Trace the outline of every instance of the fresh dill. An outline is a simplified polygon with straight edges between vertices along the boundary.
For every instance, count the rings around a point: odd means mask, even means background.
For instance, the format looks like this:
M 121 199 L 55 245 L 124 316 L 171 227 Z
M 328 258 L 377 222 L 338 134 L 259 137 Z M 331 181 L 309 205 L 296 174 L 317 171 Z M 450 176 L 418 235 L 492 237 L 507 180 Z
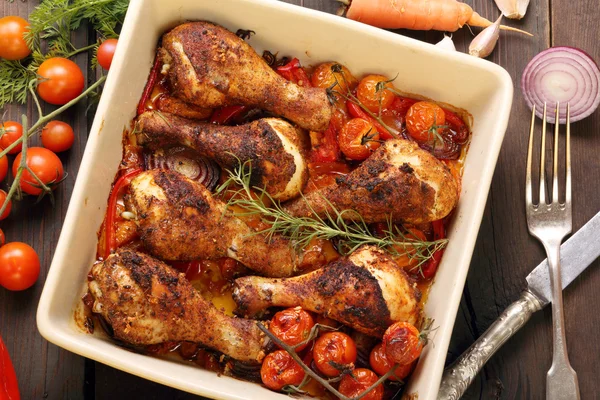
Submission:
M 246 161 L 233 171 L 229 171 L 229 178 L 217 189 L 217 193 L 222 193 L 229 190 L 233 191 L 231 198 L 227 203 L 227 207 L 236 206 L 244 210 L 234 213 L 239 216 L 259 215 L 269 226 L 256 233 L 270 236 L 281 235 L 289 239 L 294 247 L 299 250 L 307 247 L 312 240 L 317 239 L 335 240 L 339 251 L 343 254 L 350 254 L 363 245 L 374 245 L 386 250 L 393 256 L 405 255 L 417 261 L 414 268 L 418 268 L 424 263 L 431 258 L 436 251 L 445 247 L 447 243 L 447 239 L 432 241 L 421 240 L 405 233 L 389 219 L 381 236 L 377 236 L 372 233 L 364 219 L 354 210 L 338 210 L 329 202 L 329 210 L 322 218 L 313 213 L 314 217 L 300 217 L 289 214 L 278 201 L 274 199 L 263 189 L 251 186 L 250 182 L 251 174 L 251 161 Z

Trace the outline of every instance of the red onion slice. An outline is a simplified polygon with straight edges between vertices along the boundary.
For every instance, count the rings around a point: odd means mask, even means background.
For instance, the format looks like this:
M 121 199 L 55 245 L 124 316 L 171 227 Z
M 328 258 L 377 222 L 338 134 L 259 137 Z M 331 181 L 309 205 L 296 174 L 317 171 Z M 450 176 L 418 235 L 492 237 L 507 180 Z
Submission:
M 555 122 L 554 110 L 558 101 L 560 103 L 559 118 L 559 123 L 566 124 L 566 104 L 570 103 L 570 118 L 571 122 L 579 121 L 593 113 L 600 104 L 600 71 L 597 65 L 591 57 L 583 51 L 575 48 L 562 46 L 549 48 L 535 56 L 528 64 L 523 73 L 521 81 L 521 88 L 527 104 L 531 110 L 535 104 L 537 117 L 543 118 L 544 102 L 548 106 L 547 121 L 551 123 Z
M 170 148 L 157 150 L 151 153 L 145 153 L 146 168 L 151 169 L 159 168 L 176 171 L 202 184 L 209 190 L 213 190 L 216 186 L 220 176 L 220 169 L 218 165 L 211 160 L 201 156 L 191 149 L 184 147 L 174 147 Z

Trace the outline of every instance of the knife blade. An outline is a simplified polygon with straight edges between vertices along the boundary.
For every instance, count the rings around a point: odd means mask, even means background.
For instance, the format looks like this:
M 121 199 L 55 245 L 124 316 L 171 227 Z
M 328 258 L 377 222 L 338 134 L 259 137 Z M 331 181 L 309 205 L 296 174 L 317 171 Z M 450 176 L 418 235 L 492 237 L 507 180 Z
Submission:
M 481 369 L 494 353 L 528 321 L 535 312 L 542 309 L 552 301 L 551 285 L 547 260 L 543 260 L 526 278 L 528 286 L 519 299 L 510 305 L 490 327 L 449 367 L 444 372 L 437 398 L 439 400 L 458 400 L 470 385 Z M 600 211 L 565 242 L 560 246 L 562 287 L 564 289 L 591 264 L 600 254 Z
M 561 246 L 560 251 L 562 286 L 563 290 L 590 265 L 600 254 L 600 211 L 565 242 Z M 550 278 L 548 264 L 547 260 L 543 260 L 526 278 L 529 290 L 538 297 L 544 306 L 550 303 L 552 299 Z

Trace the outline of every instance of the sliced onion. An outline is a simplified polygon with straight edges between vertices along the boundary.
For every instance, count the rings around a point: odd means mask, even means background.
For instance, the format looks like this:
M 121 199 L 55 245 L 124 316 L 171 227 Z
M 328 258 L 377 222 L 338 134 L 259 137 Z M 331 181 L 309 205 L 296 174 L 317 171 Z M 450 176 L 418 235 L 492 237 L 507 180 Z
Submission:
M 559 116 L 559 123 L 566 124 L 566 104 L 570 103 L 570 122 L 578 121 L 592 114 L 598 107 L 600 103 L 600 70 L 592 58 L 582 50 L 570 47 L 561 46 L 549 48 L 535 56 L 526 67 L 523 73 L 521 81 L 521 88 L 526 101 L 531 110 L 535 104 L 537 116 L 542 118 L 544 105 L 546 102 L 548 108 L 547 121 L 551 123 L 555 121 L 554 110 L 558 101 L 560 103 Z
M 209 190 L 213 190 L 216 186 L 219 180 L 220 172 L 219 166 L 213 161 L 199 155 L 193 150 L 186 147 L 171 147 L 173 148 L 161 149 L 145 155 L 146 167 L 150 169 L 160 168 L 179 172 L 189 178 L 202 184 Z

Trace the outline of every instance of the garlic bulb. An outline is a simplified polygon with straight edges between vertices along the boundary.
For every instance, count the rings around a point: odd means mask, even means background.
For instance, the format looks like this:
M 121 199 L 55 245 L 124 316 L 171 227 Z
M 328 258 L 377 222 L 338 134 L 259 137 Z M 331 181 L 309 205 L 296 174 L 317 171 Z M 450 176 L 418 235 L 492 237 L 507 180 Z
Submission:
M 491 54 L 494 49 L 499 38 L 500 26 L 500 22 L 502 18 L 502 14 L 493 24 L 486 28 L 482 31 L 474 38 L 469 47 L 469 54 L 480 58 L 484 58 Z
M 496 4 L 505 17 L 512 19 L 519 19 L 523 18 L 526 13 L 528 5 L 531 0 L 495 0 Z
M 456 51 L 456 49 L 453 41 L 451 36 L 444 34 L 444 38 L 439 42 L 435 44 L 437 46 L 444 49 L 451 51 Z

